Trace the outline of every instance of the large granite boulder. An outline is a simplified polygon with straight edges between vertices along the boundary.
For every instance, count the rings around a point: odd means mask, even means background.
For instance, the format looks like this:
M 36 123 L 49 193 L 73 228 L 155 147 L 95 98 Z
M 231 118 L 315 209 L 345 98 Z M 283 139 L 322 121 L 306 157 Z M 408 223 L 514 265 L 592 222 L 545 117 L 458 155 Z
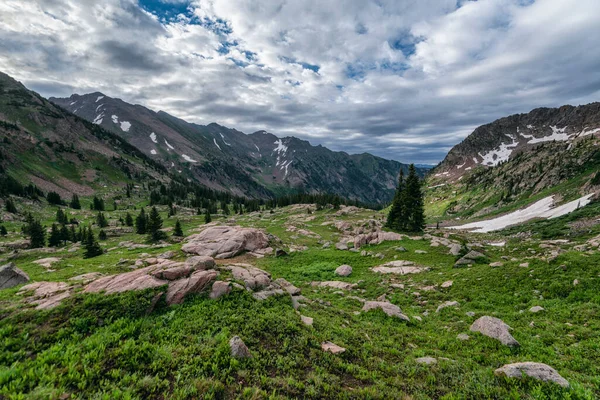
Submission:
M 27 282 L 30 280 L 28 275 L 23 271 L 16 267 L 15 263 L 9 263 L 0 267 L 0 289 L 5 289 L 13 287 Z
M 502 367 L 495 370 L 495 375 L 521 379 L 523 375 L 546 382 L 553 382 L 563 387 L 569 387 L 569 382 L 565 379 L 553 368 L 543 363 L 527 362 L 521 362 L 519 363 L 507 364 Z
M 182 303 L 186 296 L 189 294 L 199 293 L 210 287 L 212 282 L 216 279 L 218 272 L 214 270 L 207 270 L 203 271 L 196 271 L 187 278 L 177 280 L 170 283 L 166 295 L 166 301 L 168 305 L 177 304 Z
M 504 345 L 512 347 L 520 346 L 519 342 L 510 334 L 511 327 L 498 318 L 487 316 L 483 316 L 478 319 L 471 325 L 470 330 L 474 332 L 479 332 L 486 336 L 490 337 L 499 341 Z
M 237 226 L 212 226 L 198 234 L 192 235 L 187 238 L 187 243 L 183 245 L 182 250 L 186 253 L 213 257 L 219 259 L 229 258 L 234 257 L 246 251 L 256 253 L 269 249 L 269 238 L 262 230 Z

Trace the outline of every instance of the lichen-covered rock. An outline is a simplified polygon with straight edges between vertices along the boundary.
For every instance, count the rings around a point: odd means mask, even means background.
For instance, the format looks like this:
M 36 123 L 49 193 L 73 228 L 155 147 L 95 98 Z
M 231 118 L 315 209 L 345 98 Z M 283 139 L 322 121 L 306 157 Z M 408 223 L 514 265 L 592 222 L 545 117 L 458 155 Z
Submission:
M 523 375 L 546 382 L 553 382 L 563 387 L 569 387 L 569 382 L 565 379 L 553 368 L 543 363 L 527 362 L 523 362 L 519 363 L 507 364 L 502 367 L 495 370 L 495 375 L 500 376 L 505 376 L 511 378 L 516 378 L 521 379 Z
M 229 344 L 231 351 L 231 356 L 235 358 L 241 359 L 246 358 L 251 358 L 252 355 L 248 348 L 239 336 L 235 336 L 230 339 Z
M 191 254 L 213 257 L 219 259 L 231 258 L 240 254 L 246 251 L 251 252 L 256 252 L 269 247 L 269 241 L 268 237 L 262 230 L 253 228 L 246 228 L 238 226 L 212 226 L 198 234 L 192 235 L 187 238 L 187 243 L 182 247 L 182 251 Z
M 23 271 L 16 267 L 15 263 L 9 263 L 0 267 L 0 289 L 5 289 L 9 288 L 28 282 L 30 279 L 28 275 Z
M 479 332 L 486 336 L 497 340 L 507 346 L 515 347 L 520 345 L 519 343 L 509 332 L 511 328 L 501 320 L 497 318 L 488 316 L 483 316 L 478 319 L 471 325 L 470 330 L 474 332 Z
M 99 292 L 103 291 L 107 294 L 118 293 L 127 291 L 148 289 L 162 286 L 168 284 L 168 281 L 160 279 L 151 275 L 154 270 L 156 270 L 156 266 L 150 266 L 126 273 L 103 277 L 92 282 L 87 285 L 84 292 Z

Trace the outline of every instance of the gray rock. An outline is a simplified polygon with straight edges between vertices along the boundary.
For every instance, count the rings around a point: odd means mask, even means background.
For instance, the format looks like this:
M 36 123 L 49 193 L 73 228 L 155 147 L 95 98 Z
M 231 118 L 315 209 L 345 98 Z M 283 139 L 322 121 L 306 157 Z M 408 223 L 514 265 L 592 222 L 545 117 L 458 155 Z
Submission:
M 253 358 L 249 350 L 245 344 L 239 336 L 235 336 L 230 339 L 229 344 L 231 351 L 231 356 L 235 358 L 241 359 L 246 358 Z
M 217 299 L 221 297 L 230 293 L 232 289 L 230 283 L 231 282 L 219 281 L 215 281 L 212 286 L 211 292 L 209 296 L 212 300 Z
M 339 276 L 345 277 L 349 276 L 352 272 L 352 267 L 348 265 L 341 265 L 335 270 L 335 274 Z
M 457 244 L 451 244 L 449 247 L 449 253 L 452 255 L 457 256 L 460 254 L 462 247 L 461 249 L 461 245 Z
M 511 378 L 516 378 L 521 379 L 523 375 L 546 382 L 553 382 L 563 387 L 569 387 L 569 382 L 565 379 L 553 368 L 543 363 L 527 362 L 523 362 L 519 363 L 507 364 L 500 368 L 496 369 L 494 373 L 498 376 L 503 376 Z
M 195 256 L 188 258 L 185 262 L 185 264 L 189 265 L 192 269 L 197 270 L 204 270 L 211 269 L 215 267 L 215 262 L 213 258 L 208 256 Z
M 462 341 L 466 341 L 470 339 L 470 336 L 466 334 L 462 333 L 457 335 L 457 339 Z
M 335 248 L 338 250 L 348 250 L 348 248 L 347 244 L 339 242 L 337 244 L 336 242 Z
M 479 332 L 486 336 L 490 337 L 499 341 L 504 345 L 512 347 L 520 346 L 519 342 L 510 334 L 511 327 L 498 318 L 487 316 L 483 316 L 478 319 L 471 325 L 470 330 L 473 332 Z
M 23 271 L 17 268 L 15 264 L 11 262 L 11 263 L 4 265 L 0 268 L 0 289 L 5 289 L 9 288 L 28 282 L 30 279 L 28 275 Z
M 313 318 L 301 315 L 301 319 L 302 323 L 303 323 L 308 326 L 312 326 L 313 324 Z
M 291 296 L 295 296 L 300 294 L 301 293 L 301 289 L 295 286 L 283 278 L 277 278 L 274 282 L 291 295 Z
M 438 313 L 443 309 L 449 307 L 458 307 L 459 305 L 460 304 L 456 301 L 446 301 L 437 307 L 436 312 L 437 313 Z
M 432 357 L 420 357 L 422 358 L 417 358 L 415 361 L 420 364 L 428 365 L 432 365 L 437 364 L 437 359 Z
M 410 321 L 409 317 L 403 314 L 400 308 L 392 303 L 381 301 L 366 301 L 363 306 L 362 311 L 368 311 L 374 309 L 380 309 L 389 316 L 396 317 L 406 321 Z
M 533 313 L 537 313 L 538 312 L 546 310 L 543 307 L 539 306 L 534 306 L 530 308 L 529 311 Z

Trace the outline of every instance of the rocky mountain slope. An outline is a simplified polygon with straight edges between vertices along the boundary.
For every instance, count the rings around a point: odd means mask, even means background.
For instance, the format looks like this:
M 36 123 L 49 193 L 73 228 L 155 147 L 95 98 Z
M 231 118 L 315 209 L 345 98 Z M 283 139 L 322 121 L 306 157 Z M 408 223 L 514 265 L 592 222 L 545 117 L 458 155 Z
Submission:
M 526 205 L 545 196 L 554 195 L 555 204 L 600 191 L 597 173 L 600 167 L 600 154 L 598 147 L 600 132 L 600 102 L 582 106 L 565 106 L 553 109 L 547 108 L 536 109 L 527 114 L 513 115 L 479 127 L 461 143 L 454 147 L 440 165 L 434 169 L 427 180 L 429 215 L 437 218 L 452 217 L 478 217 L 491 213 L 497 213 Z
M 125 185 L 126 182 L 141 181 L 148 179 L 168 180 L 167 171 L 163 166 L 155 162 L 125 140 L 54 105 L 7 75 L 0 73 L 0 177 L 9 177 L 23 183 L 32 183 L 44 191 L 54 191 L 65 197 L 75 193 L 81 195 L 92 195 L 97 188 Z
M 312 146 L 308 142 L 292 137 L 280 138 L 263 130 L 248 134 L 213 123 L 205 126 L 189 123 L 163 112 L 155 112 L 139 105 L 133 105 L 97 92 L 84 95 L 73 95 L 68 98 L 50 98 L 52 102 L 91 122 L 117 134 L 172 171 L 182 174 L 214 189 L 230 191 L 235 194 L 256 197 L 264 197 L 303 190 L 312 193 L 332 193 L 366 203 L 384 203 L 390 200 L 394 192 L 398 171 L 406 166 L 398 162 L 384 159 L 368 154 L 352 155 L 342 152 L 334 152 L 321 146 Z

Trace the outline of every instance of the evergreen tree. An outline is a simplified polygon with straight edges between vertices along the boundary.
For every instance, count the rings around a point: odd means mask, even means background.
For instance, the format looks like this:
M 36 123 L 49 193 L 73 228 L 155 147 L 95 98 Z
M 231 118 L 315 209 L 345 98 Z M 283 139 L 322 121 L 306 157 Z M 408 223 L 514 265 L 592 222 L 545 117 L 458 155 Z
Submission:
M 103 241 L 107 239 L 107 235 L 104 230 L 100 230 L 100 231 L 98 236 L 99 240 L 103 240 Z
M 179 220 L 177 220 L 174 228 L 173 235 L 174 236 L 179 237 L 183 237 L 184 235 L 182 229 L 181 224 Z
M 423 195 L 421 189 L 421 183 L 413 163 L 409 168 L 409 174 L 406 180 L 406 185 L 405 208 L 407 212 L 407 230 L 414 232 L 419 232 L 423 230 L 425 226 Z
M 405 191 L 404 173 L 401 168 L 399 175 L 398 184 L 392 204 L 389 212 L 387 218 L 386 227 L 397 230 L 404 230 L 406 226 L 404 204 L 405 203 L 404 199 Z
M 163 221 L 156 207 L 152 207 L 151 211 L 149 214 L 147 225 L 147 230 L 149 234 L 149 241 L 156 242 L 166 238 L 165 232 L 161 231 Z
M 70 208 L 75 209 L 81 209 L 81 206 L 78 195 L 77 194 L 73 194 L 70 203 Z
M 51 247 L 58 247 L 60 246 L 62 242 L 59 229 L 57 225 L 58 224 L 52 224 L 51 228 L 51 232 L 48 241 L 48 246 Z
M 230 211 L 229 207 L 227 203 L 222 203 L 223 214 L 227 216 L 230 215 Z
M 51 191 L 47 193 L 47 200 L 49 204 L 56 205 L 60 205 L 62 204 L 62 200 L 59 194 L 55 192 Z
M 6 236 L 8 233 L 6 227 L 3 225 L 1 225 L 0 228 L 0 236 Z
M 130 226 L 129 227 L 133 226 L 134 222 L 132 217 L 129 212 L 128 214 L 127 212 L 126 216 L 125 221 L 126 226 Z
M 26 234 L 29 235 L 30 241 L 30 248 L 41 248 L 45 246 L 46 233 L 44 228 L 41 224 L 39 220 L 35 220 L 30 213 L 27 218 L 27 224 L 23 229 Z
M 106 218 L 102 212 L 99 212 L 97 216 L 96 221 L 97 225 L 101 228 L 107 227 L 108 226 L 108 222 Z
M 75 229 L 74 225 L 71 225 L 69 233 L 69 238 L 68 240 L 74 243 L 78 241 L 77 238 L 77 233 L 75 230 Z
M 146 215 L 144 209 L 145 208 L 142 208 L 139 215 L 136 218 L 135 225 L 137 234 L 145 234 L 147 231 L 147 222 Z
M 17 214 L 17 212 L 18 212 L 14 203 L 12 199 L 10 198 L 9 197 L 6 201 L 5 206 L 5 210 L 9 213 Z
M 206 209 L 204 217 L 205 223 L 206 224 L 210 223 L 212 220 L 211 215 L 208 209 Z
M 98 211 L 105 211 L 104 200 L 95 196 L 94 196 L 92 204 L 92 209 Z
M 61 208 L 59 208 L 56 213 L 56 221 L 60 224 L 66 224 L 67 222 L 67 218 L 65 214 Z
M 113 210 L 116 211 L 118 207 L 116 200 L 113 200 Z
M 75 241 L 77 242 L 81 242 L 83 243 L 86 237 L 86 232 L 80 225 L 77 236 Z
M 104 253 L 96 239 L 92 231 L 92 227 L 88 227 L 88 229 L 84 231 L 85 241 L 83 239 L 85 248 L 84 251 L 84 258 L 90 258 L 98 256 Z

